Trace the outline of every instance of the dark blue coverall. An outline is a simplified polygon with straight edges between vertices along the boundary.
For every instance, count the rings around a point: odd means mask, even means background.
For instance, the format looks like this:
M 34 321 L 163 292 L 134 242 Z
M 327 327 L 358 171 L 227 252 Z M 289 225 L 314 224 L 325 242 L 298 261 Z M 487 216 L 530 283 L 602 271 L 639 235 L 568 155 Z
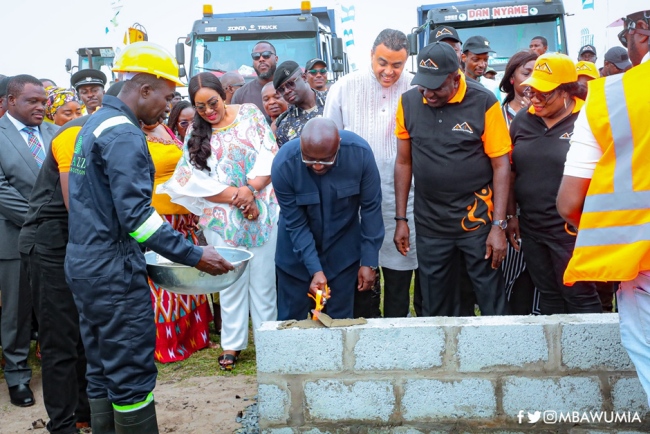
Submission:
M 65 264 L 66 277 L 80 314 L 80 326 L 87 357 L 88 398 L 93 399 L 107 399 L 115 405 L 127 405 L 144 402 L 154 388 L 157 372 L 154 362 L 155 328 L 143 248 L 150 248 L 174 262 L 195 266 L 202 256 L 202 248 L 193 245 L 164 222 L 150 205 L 155 171 L 145 137 L 133 112 L 118 98 L 105 95 L 102 108 L 90 117 L 78 135 L 69 176 L 69 236 Z

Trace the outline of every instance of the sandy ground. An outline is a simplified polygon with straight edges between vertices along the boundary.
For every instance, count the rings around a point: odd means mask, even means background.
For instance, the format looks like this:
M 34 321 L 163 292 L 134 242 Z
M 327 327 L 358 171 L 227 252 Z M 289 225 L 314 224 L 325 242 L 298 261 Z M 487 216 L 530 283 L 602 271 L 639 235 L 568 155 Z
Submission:
M 254 377 L 240 375 L 232 376 L 197 377 L 175 382 L 171 381 L 158 383 L 154 392 L 160 433 L 212 433 L 216 434 L 231 433 L 242 425 L 235 422 L 238 412 L 253 402 L 244 398 L 252 399 L 257 394 L 257 384 Z M 26 408 L 20 408 L 10 404 L 8 392 L 4 380 L 0 386 L 0 434 L 48 434 L 45 428 L 36 429 L 32 428 L 32 422 L 39 419 L 48 420 L 43 404 L 40 374 L 32 379 L 31 386 L 36 398 L 36 405 Z

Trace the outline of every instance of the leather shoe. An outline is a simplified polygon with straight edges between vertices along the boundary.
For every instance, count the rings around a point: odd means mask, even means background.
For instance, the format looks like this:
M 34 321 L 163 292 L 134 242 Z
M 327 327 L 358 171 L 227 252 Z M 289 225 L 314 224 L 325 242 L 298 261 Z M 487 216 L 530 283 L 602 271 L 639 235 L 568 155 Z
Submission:
M 20 385 L 9 387 L 9 391 L 11 404 L 21 407 L 26 407 L 34 405 L 35 402 L 33 393 L 30 388 L 28 384 L 20 384 Z

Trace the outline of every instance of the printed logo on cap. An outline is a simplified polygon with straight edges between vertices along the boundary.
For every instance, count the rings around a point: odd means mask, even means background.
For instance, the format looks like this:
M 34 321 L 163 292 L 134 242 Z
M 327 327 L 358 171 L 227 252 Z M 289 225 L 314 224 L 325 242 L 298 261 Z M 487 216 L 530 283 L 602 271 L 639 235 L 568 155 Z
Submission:
M 489 41 L 485 40 L 484 39 L 484 44 L 487 46 L 489 46 Z
M 87 77 L 86 76 L 85 81 L 90 81 L 94 78 L 90 77 Z
M 284 71 L 285 76 L 289 76 L 290 75 L 290 71 L 286 69 Z
M 436 33 L 436 38 L 440 38 L 441 36 L 446 35 L 453 36 L 453 34 L 449 29 L 445 28 L 443 28 Z
M 584 70 L 588 71 L 592 70 L 587 66 L 588 65 L 582 64 L 575 69 L 578 71 L 584 71 Z
M 547 62 L 542 63 L 537 65 L 535 65 L 534 69 L 537 71 L 543 72 L 548 74 L 551 75 L 553 74 L 552 71 Z
M 439 68 L 437 64 L 431 59 L 422 59 L 419 64 L 419 66 L 423 68 L 428 69 L 438 70 Z

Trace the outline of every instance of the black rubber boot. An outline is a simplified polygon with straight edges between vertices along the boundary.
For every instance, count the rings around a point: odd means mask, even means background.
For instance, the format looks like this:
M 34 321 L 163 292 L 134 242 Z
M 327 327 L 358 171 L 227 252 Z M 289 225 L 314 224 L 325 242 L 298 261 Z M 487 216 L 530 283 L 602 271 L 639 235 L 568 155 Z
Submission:
M 115 434 L 159 434 L 154 401 L 151 401 L 145 406 L 136 410 L 126 412 L 122 412 L 117 410 L 114 411 L 115 421 Z
M 116 434 L 114 419 L 114 413 L 112 404 L 105 398 L 103 399 L 89 399 L 89 402 L 91 414 L 91 426 L 93 434 Z

